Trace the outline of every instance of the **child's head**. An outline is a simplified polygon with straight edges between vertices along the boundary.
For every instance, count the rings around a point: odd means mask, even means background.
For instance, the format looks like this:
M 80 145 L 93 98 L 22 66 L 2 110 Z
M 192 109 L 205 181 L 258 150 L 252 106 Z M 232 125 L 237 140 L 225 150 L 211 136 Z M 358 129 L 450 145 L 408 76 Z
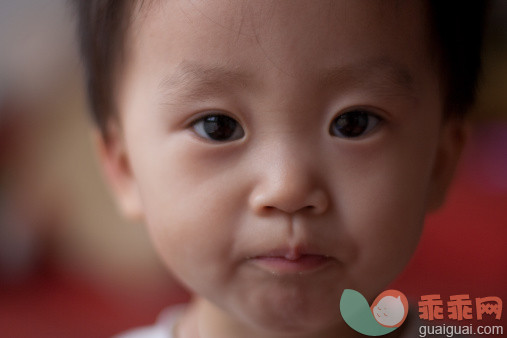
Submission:
M 218 320 L 266 332 L 330 332 L 340 326 L 339 299 L 344 288 L 355 289 L 371 299 L 402 270 L 417 245 L 425 213 L 441 203 L 463 143 L 460 115 L 472 104 L 478 69 L 482 2 L 460 2 L 452 7 L 445 1 L 180 1 L 152 1 L 81 1 L 81 33 L 94 113 L 106 140 L 102 144 L 103 160 L 121 208 L 129 215 L 143 217 L 159 254 L 178 278 L 207 303 L 204 307 Z

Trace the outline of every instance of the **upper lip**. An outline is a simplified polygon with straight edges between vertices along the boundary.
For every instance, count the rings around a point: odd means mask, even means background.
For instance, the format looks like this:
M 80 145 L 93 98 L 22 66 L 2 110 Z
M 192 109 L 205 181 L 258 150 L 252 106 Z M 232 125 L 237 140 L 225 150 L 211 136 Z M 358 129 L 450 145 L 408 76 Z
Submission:
M 254 256 L 250 258 L 284 258 L 292 261 L 297 260 L 302 257 L 312 255 L 316 256 L 331 257 L 322 253 L 317 250 L 312 250 L 302 246 L 285 246 L 281 247 L 271 250 L 269 250 L 261 254 Z

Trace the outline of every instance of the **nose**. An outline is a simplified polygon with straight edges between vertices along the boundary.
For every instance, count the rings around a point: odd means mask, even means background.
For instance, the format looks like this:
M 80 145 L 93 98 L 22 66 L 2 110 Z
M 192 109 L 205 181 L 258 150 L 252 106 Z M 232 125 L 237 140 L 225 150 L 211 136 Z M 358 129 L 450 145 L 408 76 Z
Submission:
M 292 214 L 306 212 L 312 214 L 321 214 L 325 212 L 329 205 L 329 197 L 324 187 L 324 181 L 323 176 L 318 174 L 318 168 L 310 163 L 309 159 L 302 156 L 295 156 L 293 152 L 287 152 L 277 151 L 276 155 L 272 153 L 263 155 L 269 158 L 273 158 L 273 161 L 260 161 L 259 166 L 259 179 L 250 196 L 250 204 L 255 213 L 260 214 L 265 214 L 277 210 L 288 214 Z

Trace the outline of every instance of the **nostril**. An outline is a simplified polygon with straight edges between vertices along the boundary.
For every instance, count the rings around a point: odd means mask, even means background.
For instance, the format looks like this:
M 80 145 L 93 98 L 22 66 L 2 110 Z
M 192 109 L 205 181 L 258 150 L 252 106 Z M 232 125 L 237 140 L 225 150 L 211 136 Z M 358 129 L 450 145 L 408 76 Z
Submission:
M 276 210 L 278 210 L 288 214 L 301 213 L 301 212 L 309 214 L 321 214 L 327 210 L 329 203 L 328 196 L 324 191 L 317 189 L 315 191 L 311 191 L 308 189 L 299 188 L 298 190 L 277 188 L 265 188 L 261 190 L 262 186 L 251 193 L 249 204 L 256 213 L 272 213 Z
M 313 213 L 317 208 L 315 206 L 311 205 L 304 207 L 300 210 L 303 211 L 305 211 L 311 213 Z
M 266 215 L 268 215 L 274 212 L 277 208 L 273 206 L 262 206 L 258 211 L 263 214 Z

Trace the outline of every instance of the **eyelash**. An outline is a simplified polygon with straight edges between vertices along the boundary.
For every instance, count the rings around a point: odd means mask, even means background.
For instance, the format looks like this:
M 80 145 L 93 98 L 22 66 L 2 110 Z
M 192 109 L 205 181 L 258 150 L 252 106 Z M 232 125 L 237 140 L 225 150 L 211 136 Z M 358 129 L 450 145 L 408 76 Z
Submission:
M 235 141 L 244 137 L 245 133 L 243 128 L 237 120 L 220 111 L 211 111 L 191 122 L 191 127 L 196 135 L 209 141 L 222 143 Z M 368 135 L 384 121 L 380 116 L 365 109 L 361 108 L 349 110 L 336 116 L 331 122 L 329 129 L 329 133 L 333 136 L 346 139 L 357 139 Z
M 191 126 L 196 134 L 200 137 L 207 140 L 217 142 L 229 142 L 237 140 L 243 137 L 245 133 L 239 122 L 235 119 L 219 111 L 214 112 L 210 112 L 192 122 Z M 223 130 L 224 126 L 226 130 Z M 220 130 L 221 126 L 222 130 Z
M 380 124 L 384 122 L 384 119 L 378 115 L 369 111 L 369 110 L 361 108 L 352 109 L 342 113 L 333 119 L 329 128 L 329 131 L 332 136 L 349 139 L 355 139 L 367 136 L 369 134 L 379 126 Z M 356 123 L 355 125 L 349 126 L 345 125 L 346 122 Z M 350 135 L 345 135 L 347 133 Z

